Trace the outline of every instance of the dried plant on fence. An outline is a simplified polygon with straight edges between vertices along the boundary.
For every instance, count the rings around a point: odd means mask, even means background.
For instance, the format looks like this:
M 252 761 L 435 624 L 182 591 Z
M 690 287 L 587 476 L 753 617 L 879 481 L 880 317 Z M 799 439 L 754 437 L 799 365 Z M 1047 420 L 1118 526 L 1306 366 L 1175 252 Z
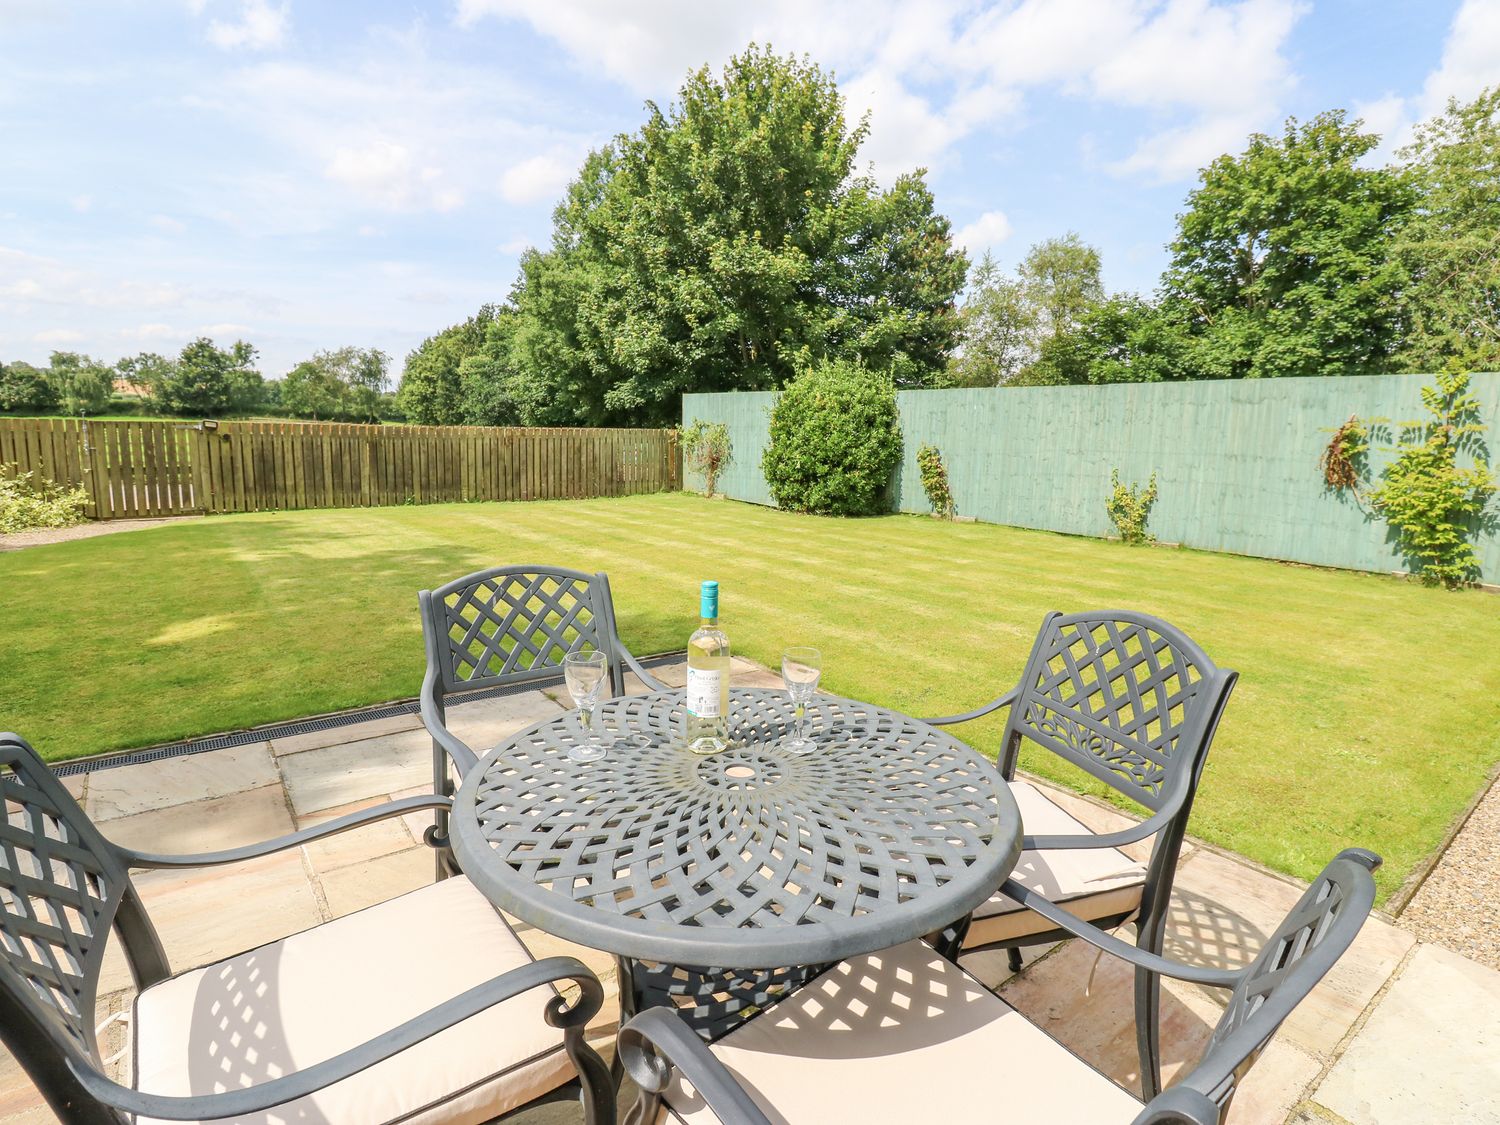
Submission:
M 1355 414 L 1351 415 L 1334 433 L 1319 460 L 1327 489 L 1337 492 L 1347 489 L 1357 497 L 1364 473 L 1364 461 L 1369 439 L 1368 431 Z

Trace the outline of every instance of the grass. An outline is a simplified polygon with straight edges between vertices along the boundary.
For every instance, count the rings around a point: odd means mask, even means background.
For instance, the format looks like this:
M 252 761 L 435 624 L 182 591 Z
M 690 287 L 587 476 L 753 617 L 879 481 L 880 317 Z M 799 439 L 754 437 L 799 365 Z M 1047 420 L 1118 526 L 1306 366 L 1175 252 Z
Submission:
M 1016 680 L 1040 619 L 1051 608 L 1132 607 L 1171 619 L 1242 677 L 1220 730 L 1190 826 L 1194 834 L 1292 874 L 1310 878 L 1339 847 L 1361 843 L 1386 855 L 1380 886 L 1386 896 L 1437 843 L 1500 756 L 1500 601 L 1484 593 L 1449 593 L 1379 576 L 1319 570 L 1195 551 L 1137 548 L 1040 532 L 901 516 L 859 521 L 825 519 L 676 494 L 610 500 L 458 505 L 235 515 L 0 554 L 0 682 L 6 686 L 0 725 L 21 731 L 53 760 L 414 695 L 424 666 L 415 591 L 493 563 L 551 563 L 610 572 L 623 636 L 638 653 L 680 648 L 695 623 L 697 580 L 721 580 L 724 624 L 739 652 L 773 666 L 786 644 L 814 643 L 824 651 L 826 687 L 919 714 L 946 714 L 991 698 Z M 1050 756 L 1033 751 L 1024 766 L 1087 790 L 1086 780 Z M 972 723 L 964 736 L 993 756 L 1001 724 Z

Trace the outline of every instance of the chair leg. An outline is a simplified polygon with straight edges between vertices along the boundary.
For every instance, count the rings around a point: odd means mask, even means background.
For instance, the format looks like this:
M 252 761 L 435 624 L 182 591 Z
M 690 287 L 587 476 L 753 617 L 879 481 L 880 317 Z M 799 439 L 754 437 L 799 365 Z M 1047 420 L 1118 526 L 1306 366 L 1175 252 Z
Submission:
M 1148 1102 L 1161 1091 L 1160 1018 L 1160 980 L 1157 975 L 1138 967 L 1135 971 L 1135 1016 L 1141 1075 L 1142 1099 Z
M 1010 947 L 1008 950 L 1008 962 L 1009 968 L 1012 973 L 1018 973 L 1023 967 L 1023 960 L 1021 951 L 1019 947 Z

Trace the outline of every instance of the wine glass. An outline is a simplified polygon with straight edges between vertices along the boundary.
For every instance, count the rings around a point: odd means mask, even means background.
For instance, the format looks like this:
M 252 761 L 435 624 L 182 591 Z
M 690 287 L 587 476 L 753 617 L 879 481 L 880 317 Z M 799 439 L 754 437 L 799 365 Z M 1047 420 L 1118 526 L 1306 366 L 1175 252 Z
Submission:
M 821 655 L 817 649 L 808 647 L 795 647 L 787 649 L 782 658 L 782 675 L 784 684 L 795 706 L 795 721 L 794 736 L 782 744 L 787 753 L 800 756 L 808 754 L 816 749 L 816 743 L 804 733 L 806 707 L 818 685 L 821 668 Z
M 602 759 L 613 744 L 613 738 L 604 738 L 593 730 L 593 719 L 607 670 L 605 654 L 592 648 L 584 648 L 566 653 L 563 663 L 566 685 L 575 704 L 579 709 L 584 729 L 588 732 L 585 740 L 572 744 L 568 750 L 568 757 L 574 761 L 591 762 Z

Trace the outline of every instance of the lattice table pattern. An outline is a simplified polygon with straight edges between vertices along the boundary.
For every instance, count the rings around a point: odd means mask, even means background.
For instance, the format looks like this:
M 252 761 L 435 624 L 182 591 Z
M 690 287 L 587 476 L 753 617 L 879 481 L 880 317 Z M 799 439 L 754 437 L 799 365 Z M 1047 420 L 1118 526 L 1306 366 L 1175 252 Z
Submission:
M 1019 853 L 1022 821 L 996 768 L 952 736 L 901 714 L 864 703 L 819 695 L 808 707 L 808 728 L 819 749 L 805 758 L 785 754 L 779 747 L 790 734 L 794 712 L 785 692 L 739 689 L 731 694 L 731 750 L 707 757 L 683 748 L 681 691 L 620 698 L 601 704 L 595 727 L 623 737 L 604 761 L 582 764 L 567 759 L 567 747 L 586 736 L 574 711 L 535 725 L 496 749 L 465 779 L 454 808 L 454 843 L 462 868 L 498 907 L 555 935 L 621 956 L 677 966 L 697 966 L 710 979 L 731 970 L 785 970 L 785 966 L 817 966 L 936 932 L 978 906 L 1009 873 Z

